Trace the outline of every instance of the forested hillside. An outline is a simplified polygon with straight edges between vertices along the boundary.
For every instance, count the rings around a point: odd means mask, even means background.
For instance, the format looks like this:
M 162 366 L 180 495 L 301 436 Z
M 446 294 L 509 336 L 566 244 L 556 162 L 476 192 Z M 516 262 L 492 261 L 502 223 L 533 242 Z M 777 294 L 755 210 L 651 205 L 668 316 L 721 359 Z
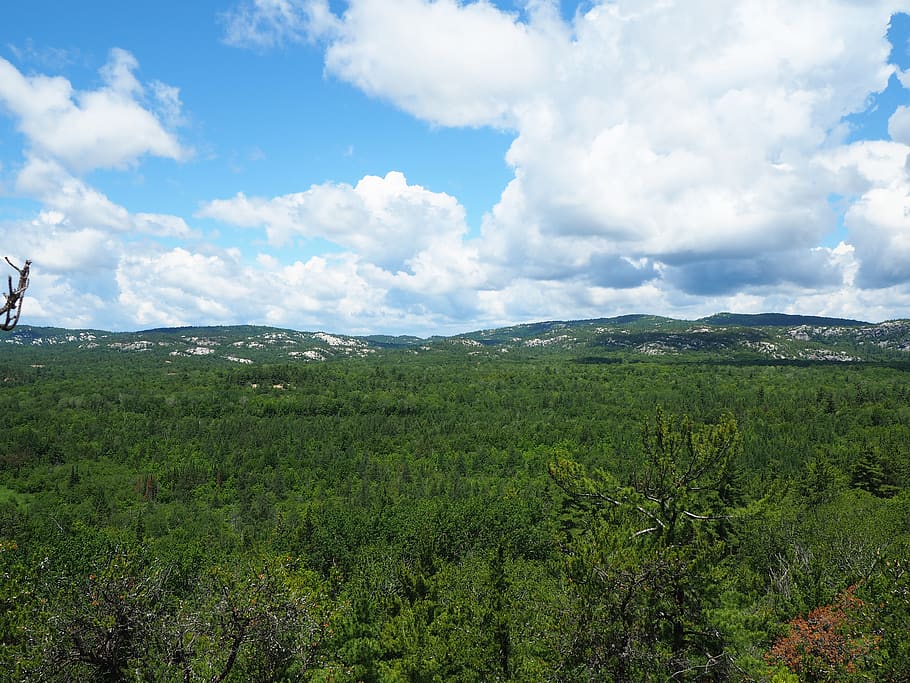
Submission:
M 635 318 L 483 331 L 453 339 L 349 338 L 250 328 L 157 331 L 107 339 L 104 332 L 20 329 L 0 346 L 0 679 L 17 681 L 910 681 L 910 379 L 901 324 L 775 320 L 775 329 Z
M 360 337 L 255 326 L 166 328 L 127 333 L 20 326 L 0 341 L 19 350 L 54 349 L 67 354 L 78 352 L 95 357 L 104 350 L 162 358 L 195 357 L 241 365 L 258 363 L 323 361 L 378 355 L 403 348 L 417 355 L 462 354 L 496 356 L 503 354 L 540 356 L 544 352 L 560 354 L 589 354 L 594 361 L 609 362 L 631 356 L 677 356 L 697 351 L 701 360 L 838 361 L 910 361 L 910 320 L 893 320 L 874 324 L 845 319 L 775 314 L 719 314 L 694 321 L 639 315 L 576 321 L 549 321 L 473 332 L 451 337 L 372 336 Z

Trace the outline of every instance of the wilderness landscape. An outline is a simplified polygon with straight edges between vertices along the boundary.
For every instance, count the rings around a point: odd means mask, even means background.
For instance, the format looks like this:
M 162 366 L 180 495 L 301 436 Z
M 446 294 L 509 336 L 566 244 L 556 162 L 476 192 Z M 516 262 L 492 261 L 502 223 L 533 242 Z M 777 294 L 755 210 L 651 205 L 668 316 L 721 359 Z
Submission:
M 533 683 L 907 683 L 910 675 L 910 0 L 158 0 L 151 2 L 0 1 L 0 379 L 0 683 L 494 682 Z
M 0 676 L 8 680 L 305 681 L 905 681 L 910 673 L 910 381 L 910 320 L 881 323 L 780 315 L 722 315 L 691 322 L 647 316 L 523 325 L 448 337 L 353 337 L 258 327 L 175 328 L 133 333 L 19 327 L 2 337 L 0 471 Z

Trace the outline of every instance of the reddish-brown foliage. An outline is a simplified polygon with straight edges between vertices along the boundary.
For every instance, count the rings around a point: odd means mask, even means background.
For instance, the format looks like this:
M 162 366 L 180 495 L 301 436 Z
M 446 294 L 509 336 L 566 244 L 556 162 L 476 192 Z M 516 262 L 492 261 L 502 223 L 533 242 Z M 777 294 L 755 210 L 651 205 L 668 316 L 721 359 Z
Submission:
M 766 660 L 771 664 L 784 666 L 808 683 L 831 683 L 842 680 L 855 670 L 857 664 L 874 643 L 857 631 L 855 621 L 864 602 L 854 595 L 855 586 L 851 586 L 839 595 L 833 603 L 814 609 L 805 617 L 797 617 L 789 622 L 787 635 L 778 639 L 766 655 Z

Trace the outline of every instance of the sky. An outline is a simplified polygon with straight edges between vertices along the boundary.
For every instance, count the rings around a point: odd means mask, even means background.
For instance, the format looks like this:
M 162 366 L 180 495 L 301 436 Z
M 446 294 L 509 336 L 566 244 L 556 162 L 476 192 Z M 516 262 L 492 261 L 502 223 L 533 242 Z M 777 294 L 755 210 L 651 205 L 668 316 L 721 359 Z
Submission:
M 34 262 L 21 323 L 121 331 L 185 325 L 254 324 L 352 334 L 450 334 L 525 322 L 645 313 L 692 319 L 722 311 L 809 314 L 877 321 L 910 316 L 910 0 L 230 0 L 131 2 L 116 0 L 0 2 L 0 255 Z

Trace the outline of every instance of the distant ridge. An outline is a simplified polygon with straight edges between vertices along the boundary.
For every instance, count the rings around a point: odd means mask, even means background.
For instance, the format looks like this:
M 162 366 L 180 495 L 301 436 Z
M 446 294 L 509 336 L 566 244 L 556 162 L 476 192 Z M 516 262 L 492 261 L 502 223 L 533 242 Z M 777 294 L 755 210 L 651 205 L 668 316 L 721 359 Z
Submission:
M 586 363 L 613 363 L 659 356 L 716 361 L 777 362 L 846 362 L 897 361 L 910 364 L 910 319 L 872 323 L 840 318 L 776 313 L 740 314 L 725 312 L 692 321 L 638 314 L 583 320 L 533 322 L 451 336 L 374 335 L 364 336 L 299 331 L 252 325 L 189 326 L 129 332 L 113 332 L 20 326 L 0 338 L 0 348 L 11 354 L 18 348 L 34 353 L 53 349 L 55 353 L 126 353 L 167 362 L 212 362 L 240 364 L 275 362 L 319 362 L 391 354 L 462 354 L 517 358 L 564 354 Z
M 640 313 L 598 318 L 539 321 L 448 335 L 437 334 L 426 337 L 404 334 L 400 335 L 380 334 L 357 335 L 330 333 L 337 336 L 361 339 L 379 347 L 398 348 L 450 338 L 465 337 L 488 340 L 515 335 L 522 337 L 548 333 L 563 329 L 596 326 L 623 327 L 645 329 L 684 328 L 693 324 L 713 326 L 758 327 L 795 327 L 805 325 L 824 327 L 859 327 L 883 324 L 844 318 L 776 313 L 748 314 L 721 312 L 700 319 L 688 320 Z M 189 325 L 114 332 L 93 328 L 69 328 L 34 326 L 22 324 L 9 336 L 23 338 L 42 337 L 80 333 L 120 337 L 150 335 L 174 336 L 191 334 L 204 335 L 229 335 L 273 333 L 314 334 L 295 329 L 249 324 L 225 325 Z
M 849 319 L 804 315 L 796 315 L 777 313 L 741 314 L 723 312 L 699 319 L 695 322 L 710 325 L 752 327 L 774 327 L 808 325 L 814 325 L 832 327 L 851 327 L 872 324 L 865 321 Z

